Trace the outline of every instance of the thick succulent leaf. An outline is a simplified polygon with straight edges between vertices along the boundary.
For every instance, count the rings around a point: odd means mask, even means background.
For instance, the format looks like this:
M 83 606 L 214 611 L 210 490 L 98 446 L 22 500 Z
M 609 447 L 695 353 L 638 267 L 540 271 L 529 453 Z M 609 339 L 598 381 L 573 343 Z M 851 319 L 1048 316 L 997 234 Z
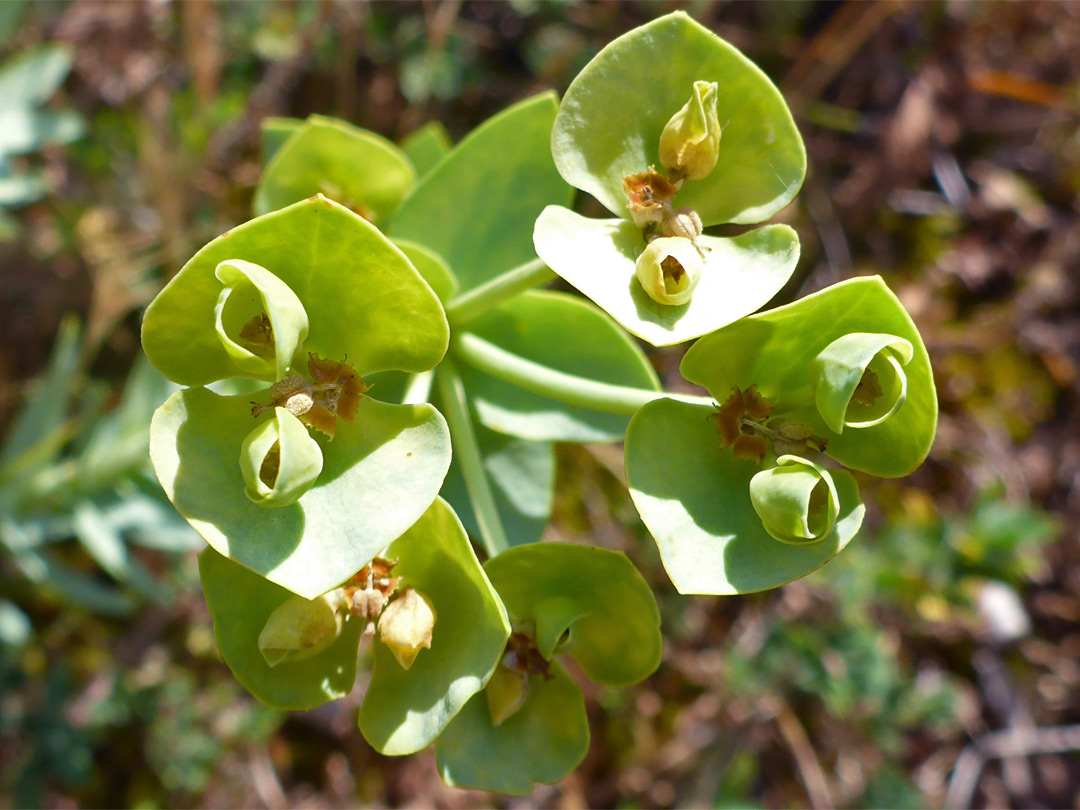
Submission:
M 294 291 L 306 311 L 311 327 L 302 349 L 336 360 L 347 358 L 361 375 L 384 369 L 422 371 L 435 367 L 445 352 L 449 335 L 446 319 L 438 298 L 401 251 L 366 220 L 335 203 L 320 196 L 252 220 L 215 239 L 196 254 L 148 306 L 143 323 L 143 346 L 152 363 L 172 381 L 187 385 L 201 385 L 242 374 L 223 347 L 214 329 L 214 308 L 222 286 L 214 272 L 221 261 L 241 259 L 266 268 Z
M 525 440 L 493 431 L 474 421 L 474 430 L 483 461 L 484 469 L 491 485 L 497 510 L 508 541 L 512 546 L 538 542 L 551 516 L 554 499 L 555 467 L 555 452 L 552 443 Z M 468 532 L 476 538 L 481 535 L 459 462 L 455 459 L 452 463 L 441 493 L 454 508 Z
M 785 284 L 795 269 L 799 255 L 798 235 L 787 225 L 769 225 L 732 238 L 701 236 L 696 240 L 706 252 L 705 268 L 689 302 L 678 306 L 663 305 L 650 298 L 635 275 L 635 264 L 645 245 L 641 230 L 628 221 L 588 219 L 560 206 L 547 207 L 537 221 L 534 235 L 537 254 L 550 268 L 605 310 L 628 331 L 657 346 L 671 345 L 699 337 L 744 317 L 767 303 Z
M 386 645 L 377 640 L 374 645 L 374 671 L 358 721 L 365 739 L 384 755 L 402 755 L 417 751 L 431 743 L 472 696 L 481 690 L 500 659 L 510 630 L 504 608 L 483 572 L 461 524 L 448 504 L 437 499 L 423 517 L 388 548 L 387 556 L 398 561 L 391 574 L 402 578 L 399 588 L 411 587 L 431 601 L 436 617 L 430 649 L 422 649 L 408 670 L 403 669 Z
M 291 505 L 266 510 L 247 498 L 239 461 L 242 441 L 257 422 L 251 416 L 250 396 L 222 397 L 202 388 L 177 391 L 155 414 L 151 427 L 150 455 L 160 482 L 176 509 L 220 553 L 300 595 L 312 599 L 344 581 L 416 521 L 434 501 L 450 463 L 450 445 L 445 421 L 433 407 L 390 405 L 365 398 L 360 404 L 354 425 L 340 421 L 333 441 L 314 432 L 323 454 L 323 470 L 314 486 Z
M 444 305 L 450 301 L 457 293 L 459 286 L 457 279 L 443 259 L 437 254 L 422 245 L 406 239 L 393 239 L 393 243 L 405 254 Z
M 416 129 L 403 140 L 401 148 L 412 163 L 418 176 L 422 178 L 451 150 L 452 144 L 449 136 L 444 126 L 439 121 L 431 121 Z
M 628 217 L 623 178 L 653 165 L 660 170 L 659 137 L 672 116 L 688 102 L 697 80 L 718 83 L 718 117 L 721 128 L 718 163 L 712 173 L 700 180 L 687 181 L 673 201 L 676 208 L 687 205 L 697 211 L 704 224 L 763 222 L 789 203 L 798 191 L 805 175 L 806 159 L 803 143 L 785 101 L 766 75 L 740 52 L 680 11 L 635 29 L 610 43 L 586 66 L 569 87 L 558 111 L 551 144 L 559 171 L 569 183 L 592 194 L 616 216 Z
M 828 440 L 826 453 L 847 467 L 884 477 L 903 477 L 919 466 L 928 454 L 936 432 L 938 404 L 928 355 L 917 329 L 900 302 L 878 276 L 847 280 L 783 307 L 754 315 L 698 341 L 685 355 L 681 368 L 684 377 L 707 388 L 721 402 L 735 385 L 743 389 L 754 383 L 765 397 L 777 399 L 805 394 L 809 405 L 793 414 L 791 419 L 811 423 L 816 434 Z M 815 357 L 839 336 L 859 332 L 894 335 L 908 341 L 914 349 L 911 361 L 902 367 L 907 379 L 907 397 L 898 411 L 883 422 L 866 428 L 847 428 L 839 435 L 828 429 L 812 404 L 811 367 Z
M 530 290 L 469 323 L 467 330 L 511 353 L 553 369 L 595 381 L 651 390 L 660 390 L 659 381 L 650 363 L 636 343 L 590 303 L 564 293 Z M 587 442 L 622 441 L 629 418 L 583 408 L 529 391 L 462 364 L 461 374 L 480 421 L 493 430 L 533 440 Z
M 589 747 L 589 730 L 583 695 L 580 689 L 557 662 L 551 664 L 548 681 L 538 674 L 530 679 L 530 694 L 522 708 L 498 726 L 493 725 L 483 692 L 470 700 L 437 741 L 435 746 L 440 773 L 446 784 L 457 787 L 488 790 L 511 795 L 523 795 L 532 791 L 536 783 L 552 784 L 565 777 L 582 761 Z
M 832 532 L 815 544 L 797 545 L 780 542 L 767 533 L 751 502 L 748 483 L 761 468 L 751 462 L 735 459 L 730 450 L 719 450 L 710 408 L 663 399 L 646 404 L 633 418 L 626 437 L 626 470 L 630 493 L 644 522 L 657 542 L 665 568 L 680 593 L 729 595 L 770 589 L 806 575 L 830 559 L 852 539 L 860 527 L 865 512 L 853 477 L 844 471 L 831 471 L 839 502 L 838 516 Z
M 562 651 L 573 656 L 591 680 L 615 687 L 636 683 L 651 674 L 659 664 L 662 645 L 659 614 L 653 593 L 638 571 L 622 553 L 594 547 L 557 543 L 539 543 L 510 549 L 487 561 L 484 568 L 504 603 L 513 625 L 535 626 L 537 649 L 547 659 Z M 569 629 L 569 638 L 563 642 L 563 634 Z
M 549 146 L 551 128 L 557 106 L 553 93 L 544 93 L 514 105 L 478 127 L 449 153 L 418 185 L 389 225 L 388 234 L 417 241 L 438 253 L 456 273 L 463 292 L 533 258 L 531 234 L 534 220 L 548 204 L 569 204 L 573 191 L 563 183 L 552 163 Z
M 395 212 L 416 181 L 415 170 L 406 155 L 391 142 L 373 133 L 332 118 L 312 116 L 277 149 L 263 173 L 254 194 L 253 207 L 257 215 L 279 209 L 320 193 L 379 223 Z
M 205 598 L 214 624 L 214 632 L 223 658 L 241 684 L 260 700 L 273 708 L 297 711 L 306 710 L 347 695 L 352 689 L 355 679 L 358 646 L 363 624 L 355 619 L 347 620 L 338 639 L 326 649 L 308 659 L 269 666 L 258 646 L 259 636 L 271 614 L 294 594 L 223 556 L 210 547 L 199 554 L 199 566 Z

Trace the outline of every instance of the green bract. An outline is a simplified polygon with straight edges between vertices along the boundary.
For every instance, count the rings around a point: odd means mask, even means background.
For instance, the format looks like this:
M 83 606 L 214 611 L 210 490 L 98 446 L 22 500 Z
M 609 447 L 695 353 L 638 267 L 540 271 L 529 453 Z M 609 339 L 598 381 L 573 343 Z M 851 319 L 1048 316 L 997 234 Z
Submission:
M 572 655 L 589 678 L 605 685 L 626 686 L 647 677 L 659 665 L 662 645 L 657 607 L 650 588 L 623 554 L 602 549 L 557 543 L 545 543 L 512 548 L 485 563 L 485 569 L 506 608 L 515 631 L 499 669 L 521 674 L 520 688 L 528 694 L 514 698 L 514 682 L 506 683 L 504 672 L 489 685 L 497 694 L 474 697 L 435 744 L 442 776 L 448 784 L 518 794 L 530 792 L 536 782 L 550 783 L 562 778 L 580 762 L 588 748 L 588 726 L 580 690 L 553 659 L 556 654 Z M 525 642 L 531 652 L 527 657 L 522 652 Z M 494 722 L 493 710 L 502 722 Z
M 360 375 L 383 369 L 423 371 L 434 366 L 444 354 L 449 330 L 439 301 L 403 253 L 361 217 L 321 197 L 255 219 L 212 242 L 189 261 L 148 308 L 143 325 L 144 346 L 150 360 L 172 380 L 195 386 L 238 375 L 277 381 L 269 391 L 241 397 L 223 397 L 198 387 L 177 393 L 156 413 L 151 430 L 151 455 L 160 481 L 175 506 L 218 552 L 304 597 L 317 597 L 348 577 L 417 520 L 436 496 L 449 465 L 450 449 L 444 420 L 430 405 L 392 406 L 364 398 Z M 297 418 L 318 430 L 313 437 Z
M 767 531 L 751 500 L 751 480 L 762 474 L 760 465 L 735 458 L 730 450 L 720 450 L 710 408 L 662 399 L 644 406 L 632 420 L 626 437 L 626 472 L 631 495 L 645 523 L 656 540 L 665 568 L 680 593 L 733 594 L 770 589 L 808 574 L 840 551 L 858 532 L 864 513 L 854 478 L 848 472 L 828 470 L 835 488 L 837 513 L 833 526 L 817 542 L 793 544 L 790 535 L 782 542 Z M 790 525 L 790 512 L 777 503 L 776 492 L 764 493 L 771 519 Z
M 340 423 L 334 440 L 314 434 L 323 456 L 323 469 L 315 483 L 291 504 L 269 510 L 249 499 L 239 460 L 243 442 L 254 426 L 250 396 L 223 397 L 200 387 L 176 392 L 156 413 L 151 426 L 151 458 L 162 486 L 178 511 L 220 553 L 301 596 L 315 598 L 352 575 L 418 519 L 438 493 L 450 462 L 450 445 L 443 417 L 430 405 L 398 406 L 367 399 L 361 401 L 354 424 Z
M 210 242 L 190 259 L 147 308 L 143 323 L 143 347 L 152 363 L 172 381 L 186 385 L 203 385 L 230 377 L 249 376 L 224 347 L 215 329 L 215 308 L 223 286 L 215 274 L 219 264 L 239 259 L 260 266 L 288 286 L 302 304 L 310 325 L 302 350 L 351 363 L 362 376 L 384 369 L 423 371 L 434 367 L 445 353 L 449 331 L 441 304 L 405 256 L 370 223 L 337 203 L 320 197 L 253 219 Z
M 402 150 L 413 164 L 418 175 L 422 178 L 452 149 L 452 143 L 445 128 L 439 121 L 432 121 L 422 126 L 408 135 L 401 144 Z
M 685 378 L 706 388 L 721 403 L 735 386 L 744 389 L 753 384 L 764 397 L 778 402 L 778 410 L 790 411 L 790 420 L 810 424 L 815 434 L 828 442 L 824 452 L 845 466 L 885 478 L 908 475 L 925 460 L 936 433 L 937 401 L 929 357 L 915 325 L 898 300 L 879 277 L 863 277 L 842 282 L 786 306 L 746 318 L 696 342 L 685 355 L 681 368 Z M 879 369 L 881 411 L 875 402 L 864 415 L 841 407 L 852 399 L 850 395 L 866 367 Z M 840 432 L 838 418 L 846 412 L 847 428 Z
M 274 150 L 256 189 L 253 204 L 256 215 L 264 214 L 322 193 L 374 222 L 383 221 L 394 212 L 416 181 L 416 173 L 407 156 L 393 144 L 375 134 L 332 118 L 313 116 L 294 128 L 277 120 L 264 130 L 264 151 Z M 288 131 L 287 139 L 279 140 Z
M 770 225 L 733 238 L 698 236 L 697 241 L 706 251 L 705 266 L 689 301 L 677 306 L 664 305 L 650 298 L 636 277 L 636 262 L 646 246 L 640 229 L 628 221 L 588 219 L 566 209 L 553 206 L 546 209 L 537 221 L 534 236 L 537 253 L 549 266 L 605 310 L 628 331 L 659 347 L 685 342 L 745 316 L 767 303 L 789 279 L 799 259 L 799 241 L 794 231 L 786 225 Z
M 553 270 L 599 304 L 631 332 L 659 346 L 696 338 L 752 312 L 767 302 L 789 278 L 799 254 L 795 233 L 782 225 L 733 239 L 696 236 L 703 265 L 700 283 L 688 302 L 645 293 L 634 277 L 634 264 L 646 247 L 646 234 L 694 236 L 681 225 L 668 225 L 681 210 L 692 211 L 696 229 L 722 223 L 759 223 L 791 202 L 805 177 L 805 150 L 785 102 L 767 77 L 738 51 L 679 11 L 627 33 L 604 48 L 575 79 L 561 103 L 551 138 L 555 164 L 567 182 L 592 194 L 619 219 L 590 221 L 564 210 L 547 209 L 537 223 L 534 236 L 537 253 Z M 656 166 L 671 172 L 667 178 L 651 173 Z
M 674 198 L 673 207 L 693 207 L 705 226 L 727 222 L 745 224 L 761 223 L 786 206 L 798 192 L 806 171 L 805 148 L 785 101 L 767 76 L 739 51 L 682 12 L 674 12 L 635 29 L 608 44 L 573 80 L 561 103 L 552 136 L 552 149 L 559 172 L 570 184 L 593 195 L 614 215 L 629 219 L 623 183 L 625 177 L 662 164 L 659 153 L 661 136 L 670 119 L 686 104 L 698 81 L 717 82 L 717 118 L 722 129 L 717 167 L 706 178 L 688 182 Z
M 400 591 L 411 587 L 431 601 L 437 616 L 429 649 L 423 649 L 406 671 L 377 636 L 374 641 L 373 671 L 360 714 L 360 728 L 369 742 L 383 754 L 406 754 L 428 745 L 489 678 L 510 631 L 505 614 L 452 511 L 441 501 L 436 501 L 420 520 L 386 550 Z M 348 586 L 308 602 L 208 549 L 199 556 L 202 581 L 221 654 L 238 679 L 259 699 L 276 708 L 302 710 L 348 694 L 354 686 L 358 646 L 366 621 L 347 612 Z M 306 640 L 316 642 L 298 654 L 295 650 Z

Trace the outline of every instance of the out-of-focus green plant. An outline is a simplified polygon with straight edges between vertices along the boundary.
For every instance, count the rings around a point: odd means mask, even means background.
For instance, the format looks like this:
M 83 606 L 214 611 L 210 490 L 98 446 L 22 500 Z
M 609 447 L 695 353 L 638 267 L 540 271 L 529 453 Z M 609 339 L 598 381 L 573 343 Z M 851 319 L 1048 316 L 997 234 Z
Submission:
M 25 51 L 13 57 L 0 67 L 0 240 L 9 240 L 18 233 L 18 223 L 6 211 L 40 200 L 49 192 L 42 170 L 28 168 L 19 159 L 46 146 L 66 144 L 82 136 L 85 127 L 81 118 L 76 112 L 44 109 L 45 105 L 64 81 L 71 67 L 73 55 L 68 46 L 52 44 Z
M 147 463 L 148 419 L 159 401 L 172 387 L 142 356 L 137 360 L 118 403 L 106 409 L 106 388 L 87 382 L 81 370 L 82 342 L 78 323 L 71 317 L 62 324 L 47 369 L 6 432 L 0 452 L 0 545 L 11 564 L 34 584 L 66 601 L 107 614 L 129 614 L 143 599 L 163 603 L 170 598 L 169 587 L 147 572 L 130 551 L 129 544 L 173 552 L 194 548 L 198 537 L 178 518 L 152 482 Z M 63 560 L 56 547 L 73 538 L 119 586 L 106 585 Z M 0 599 L 0 636 L 7 644 L 25 642 L 31 626 L 14 603 Z

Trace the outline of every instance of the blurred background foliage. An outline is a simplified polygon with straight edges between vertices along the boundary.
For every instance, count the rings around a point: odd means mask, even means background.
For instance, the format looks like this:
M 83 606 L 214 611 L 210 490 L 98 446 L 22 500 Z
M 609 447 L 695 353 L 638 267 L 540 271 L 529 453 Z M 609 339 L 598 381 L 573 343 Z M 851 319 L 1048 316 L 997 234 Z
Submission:
M 743 807 L 1080 806 L 1080 431 L 1080 5 L 1064 3 L 888 2 L 336 2 L 297 0 L 237 2 L 0 2 L 0 702 L 0 807 L 138 806 Z M 293 716 L 270 711 L 249 698 L 219 660 L 197 582 L 194 552 L 201 544 L 163 499 L 146 463 L 146 423 L 170 388 L 137 352 L 140 308 L 197 247 L 246 218 L 259 168 L 259 121 L 267 115 L 333 114 L 397 140 L 431 119 L 442 121 L 455 140 L 501 107 L 551 86 L 560 90 L 609 39 L 674 8 L 684 8 L 754 58 L 785 92 L 806 139 L 811 169 L 803 192 L 781 216 L 801 233 L 804 259 L 778 304 L 858 273 L 881 273 L 912 313 L 932 354 L 942 411 L 938 440 L 924 468 L 901 482 L 860 481 L 871 511 L 861 538 L 819 573 L 774 592 L 737 598 L 687 598 L 675 594 L 625 492 L 620 446 L 560 447 L 556 516 L 545 537 L 626 550 L 657 591 L 667 639 L 661 670 L 634 690 L 610 691 L 585 682 L 594 744 L 583 766 L 562 783 L 514 800 L 442 787 L 430 753 L 391 761 L 371 752 L 355 730 L 355 698 Z M 680 348 L 649 353 L 667 386 L 678 387 Z

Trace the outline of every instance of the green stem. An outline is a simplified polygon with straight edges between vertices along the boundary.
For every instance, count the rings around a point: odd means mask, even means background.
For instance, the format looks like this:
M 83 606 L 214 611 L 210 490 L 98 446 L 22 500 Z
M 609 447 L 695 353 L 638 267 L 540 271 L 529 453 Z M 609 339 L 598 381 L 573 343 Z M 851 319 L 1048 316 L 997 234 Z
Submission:
M 527 390 L 573 405 L 632 417 L 646 403 L 659 399 L 668 398 L 687 403 L 712 406 L 714 398 L 672 393 L 603 383 L 555 370 L 507 351 L 471 333 L 465 332 L 454 336 L 451 346 L 455 355 L 470 365 L 493 376 Z
M 472 507 L 476 517 L 485 551 L 493 557 L 510 547 L 500 518 L 474 430 L 464 388 L 459 374 L 451 359 L 447 356 L 440 365 L 435 379 L 450 431 L 455 461 L 459 462 Z
M 427 371 L 410 375 L 402 398 L 402 404 L 409 405 L 425 404 L 429 401 L 435 371 Z
M 491 280 L 472 289 L 454 298 L 446 307 L 447 318 L 452 327 L 458 327 L 479 316 L 523 291 L 554 279 L 556 275 L 538 258 L 508 271 Z

